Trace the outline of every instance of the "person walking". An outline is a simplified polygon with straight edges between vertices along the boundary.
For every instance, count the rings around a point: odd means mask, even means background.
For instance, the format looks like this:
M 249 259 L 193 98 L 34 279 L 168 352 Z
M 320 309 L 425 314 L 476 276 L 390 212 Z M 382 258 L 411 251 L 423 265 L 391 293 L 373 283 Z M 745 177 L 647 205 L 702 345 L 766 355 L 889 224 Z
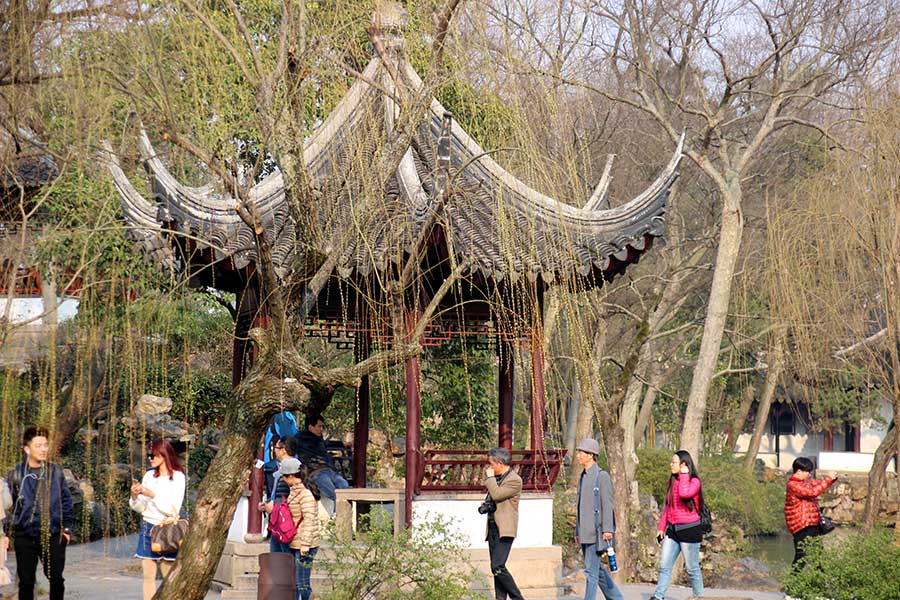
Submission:
M 178 553 L 158 554 L 151 549 L 151 529 L 165 520 L 178 517 L 184 500 L 186 487 L 186 477 L 182 466 L 170 442 L 166 440 L 156 440 L 151 443 L 147 456 L 150 468 L 143 476 L 142 481 L 134 481 L 130 490 L 129 506 L 142 515 L 142 520 L 135 557 L 141 559 L 143 578 L 143 600 L 150 600 L 156 592 L 157 570 L 164 579 L 170 571 Z
M 671 473 L 668 483 L 664 508 L 658 524 L 657 541 L 662 544 L 660 559 L 658 583 L 652 599 L 664 600 L 670 584 L 674 565 L 679 553 L 684 553 L 685 567 L 689 575 L 694 597 L 702 597 L 704 591 L 702 573 L 699 562 L 700 554 L 700 544 L 703 534 L 700 513 L 704 503 L 701 481 L 691 456 L 687 451 L 680 450 L 671 457 L 670 467 Z
M 518 519 L 518 507 L 523 485 L 521 478 L 510 466 L 511 454 L 506 448 L 492 448 L 488 453 L 487 466 L 483 483 L 488 492 L 485 501 L 479 508 L 479 512 L 487 515 L 486 539 L 488 543 L 491 569 L 494 578 L 495 596 L 496 600 L 523 600 L 523 597 L 512 575 L 505 566 L 517 531 Z
M 49 447 L 49 433 L 43 428 L 29 427 L 23 434 L 23 451 L 26 458 L 9 472 L 6 477 L 13 503 L 6 533 L 11 535 L 16 555 L 19 600 L 33 600 L 37 566 L 39 559 L 50 584 L 49 600 L 63 600 L 65 592 L 63 572 L 65 567 L 66 549 L 71 540 L 71 527 L 74 521 L 73 504 L 62 467 L 48 461 Z M 8 546 L 9 540 L 4 538 L 3 544 Z
M 584 558 L 586 581 L 584 600 L 596 600 L 598 586 L 605 600 L 624 600 L 622 593 L 602 565 L 600 557 L 614 542 L 615 525 L 614 516 L 614 502 L 611 478 L 596 462 L 596 458 L 600 451 L 599 441 L 586 437 L 578 445 L 576 451 L 576 461 L 584 468 L 579 480 L 577 502 L 576 543 L 580 544 Z
M 295 560 L 295 578 L 296 600 L 309 600 L 312 594 L 310 581 L 312 564 L 320 542 L 320 525 L 318 504 L 311 490 L 304 485 L 301 472 L 302 466 L 298 459 L 290 457 L 281 461 L 281 477 L 289 487 L 289 494 L 285 501 L 288 505 L 293 519 L 297 526 L 296 533 L 288 545 Z M 274 502 L 268 502 L 262 507 L 265 512 L 271 512 L 274 506 Z
M 818 496 L 830 487 L 836 481 L 837 473 L 832 471 L 822 480 L 811 479 L 816 466 L 809 458 L 799 457 L 792 463 L 792 473 L 787 483 L 784 511 L 786 524 L 793 537 L 794 551 L 793 568 L 804 559 L 803 543 L 807 538 L 822 535 L 821 524 L 821 514 L 818 504 Z

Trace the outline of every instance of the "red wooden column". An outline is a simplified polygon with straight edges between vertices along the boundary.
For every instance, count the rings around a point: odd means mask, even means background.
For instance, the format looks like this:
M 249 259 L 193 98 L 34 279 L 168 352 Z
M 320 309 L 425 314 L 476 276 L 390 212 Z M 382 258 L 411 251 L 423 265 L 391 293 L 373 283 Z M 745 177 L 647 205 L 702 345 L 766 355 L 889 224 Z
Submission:
M 542 453 L 544 449 L 545 405 L 544 361 L 542 316 L 543 306 L 543 295 L 542 290 L 537 283 L 535 310 L 529 338 L 532 363 L 531 410 L 531 449 L 537 453 Z
M 421 420 L 420 379 L 420 365 L 418 355 L 406 360 L 406 448 L 405 463 L 406 469 L 404 515 L 407 528 L 412 524 L 412 501 L 421 480 L 421 475 L 419 471 L 421 438 Z M 410 316 L 407 321 L 409 331 L 415 326 L 416 319 Z
M 357 392 L 357 407 L 354 430 L 353 469 L 353 485 L 357 488 L 365 488 L 367 484 L 367 474 L 366 470 L 370 412 L 369 376 L 363 376 Z M 355 356 L 357 363 L 368 357 L 370 349 L 370 338 L 368 332 L 359 331 L 355 341 Z
M 238 298 L 238 313 L 235 325 L 235 335 L 233 344 L 232 382 L 235 387 L 242 381 L 248 361 L 252 362 L 255 358 L 255 351 L 247 354 L 251 346 L 248 336 L 249 330 L 254 327 L 268 327 L 268 318 L 260 308 L 258 288 L 251 282 L 245 289 L 243 295 Z M 251 471 L 249 483 L 250 493 L 248 511 L 247 535 L 260 535 L 262 531 L 262 515 L 258 508 L 258 504 L 262 499 L 262 493 L 264 485 L 264 477 L 263 470 L 254 465 Z M 258 458 L 262 458 L 261 451 Z
M 499 402 L 498 419 L 498 446 L 511 450 L 513 437 L 514 365 L 513 345 L 503 340 L 502 336 L 498 336 L 497 345 L 499 367 L 498 398 Z

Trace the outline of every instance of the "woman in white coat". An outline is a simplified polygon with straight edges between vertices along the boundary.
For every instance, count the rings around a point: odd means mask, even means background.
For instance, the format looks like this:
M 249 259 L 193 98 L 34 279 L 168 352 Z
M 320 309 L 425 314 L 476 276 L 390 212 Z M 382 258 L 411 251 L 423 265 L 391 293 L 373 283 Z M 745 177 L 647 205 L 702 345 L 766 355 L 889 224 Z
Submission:
M 144 475 L 141 482 L 135 480 L 131 488 L 130 507 L 142 515 L 142 522 L 135 557 L 141 559 L 143 575 L 143 600 L 150 600 L 156 592 L 157 569 L 165 577 L 170 571 L 177 554 L 159 554 L 152 551 L 151 547 L 150 532 L 153 526 L 161 523 L 168 518 L 175 518 L 179 516 L 184 499 L 186 487 L 186 476 L 172 445 L 166 440 L 154 440 L 151 445 L 147 457 L 151 468 Z

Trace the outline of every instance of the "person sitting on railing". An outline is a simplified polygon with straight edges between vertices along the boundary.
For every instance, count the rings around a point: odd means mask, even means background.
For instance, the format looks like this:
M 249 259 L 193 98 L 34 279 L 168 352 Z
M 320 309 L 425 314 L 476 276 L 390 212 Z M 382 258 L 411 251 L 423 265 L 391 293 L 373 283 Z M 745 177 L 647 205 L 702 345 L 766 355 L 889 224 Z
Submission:
M 349 487 L 348 481 L 335 470 L 333 459 L 329 453 L 324 439 L 325 423 L 321 415 L 308 415 L 305 420 L 305 430 L 301 431 L 297 438 L 298 445 L 297 450 L 298 456 L 301 460 L 310 470 L 310 478 L 318 487 L 322 496 L 322 502 L 330 514 L 335 514 L 336 489 L 345 489 Z

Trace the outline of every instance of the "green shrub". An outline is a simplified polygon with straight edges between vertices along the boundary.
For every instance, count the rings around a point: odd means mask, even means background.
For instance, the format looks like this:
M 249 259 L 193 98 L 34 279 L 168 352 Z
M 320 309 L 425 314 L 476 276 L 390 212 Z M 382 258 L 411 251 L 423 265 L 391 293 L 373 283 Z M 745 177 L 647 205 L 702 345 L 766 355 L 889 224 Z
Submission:
M 333 557 L 318 562 L 328 575 L 328 590 L 317 590 L 317 596 L 327 600 L 357 600 L 367 598 L 382 600 L 462 600 L 471 597 L 469 589 L 474 573 L 464 560 L 461 543 L 442 522 L 433 522 L 402 532 L 395 538 L 388 523 L 373 522 L 361 524 L 360 529 L 366 531 L 362 540 L 348 543 L 333 540 Z
M 716 517 L 718 523 L 725 526 L 732 525 L 740 526 L 747 535 L 772 534 L 784 529 L 783 511 L 785 488 L 781 482 L 764 482 L 757 480 L 754 474 L 744 469 L 741 462 L 732 455 L 704 456 L 699 469 L 703 485 L 704 498 Z M 668 482 L 669 465 L 673 452 L 665 449 L 638 449 L 638 454 L 640 461 L 636 473 L 640 491 L 652 494 L 659 504 L 663 504 Z
M 788 573 L 784 581 L 787 594 L 803 599 L 828 598 L 834 600 L 900 600 L 900 548 L 895 544 L 890 531 L 882 530 L 868 534 L 862 533 L 851 535 L 848 540 L 832 548 L 824 548 L 821 538 L 810 538 L 807 543 L 804 568 Z

